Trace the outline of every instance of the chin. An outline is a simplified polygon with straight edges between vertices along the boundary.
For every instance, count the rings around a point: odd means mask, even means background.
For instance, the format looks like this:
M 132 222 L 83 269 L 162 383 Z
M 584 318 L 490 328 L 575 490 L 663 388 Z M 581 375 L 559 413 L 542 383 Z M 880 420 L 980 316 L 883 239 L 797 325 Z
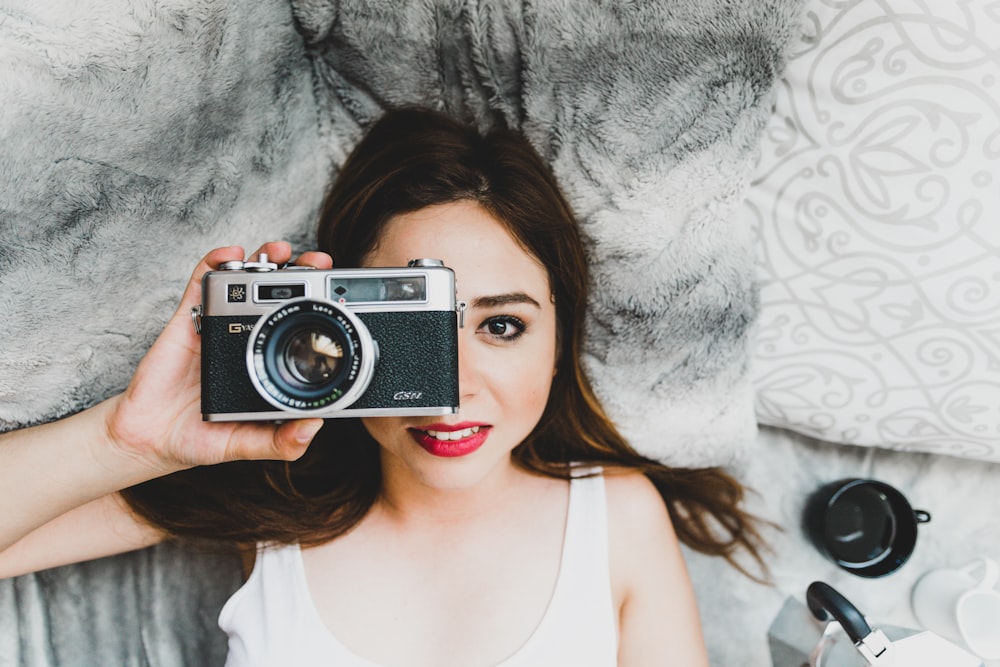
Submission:
M 428 455 L 421 455 L 418 461 L 404 461 L 411 474 L 427 487 L 443 491 L 462 491 L 476 488 L 492 476 L 514 466 L 509 455 L 500 459 L 480 457 L 474 454 L 463 457 L 436 457 Z

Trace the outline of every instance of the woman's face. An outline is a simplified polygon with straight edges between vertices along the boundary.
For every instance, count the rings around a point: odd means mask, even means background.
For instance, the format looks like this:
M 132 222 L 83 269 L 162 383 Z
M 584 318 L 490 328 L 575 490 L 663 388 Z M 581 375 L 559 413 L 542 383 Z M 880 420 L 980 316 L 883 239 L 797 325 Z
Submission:
M 458 334 L 460 413 L 441 417 L 363 418 L 365 427 L 383 448 L 383 467 L 386 474 L 401 473 L 433 488 L 469 488 L 493 473 L 510 471 L 510 451 L 527 437 L 539 420 L 547 402 L 556 363 L 556 313 L 545 268 L 517 244 L 500 223 L 476 203 L 466 201 L 430 207 L 395 217 L 387 224 L 375 249 L 365 258 L 365 267 L 404 266 L 413 258 L 439 258 L 456 273 L 458 299 L 467 303 L 463 326 Z

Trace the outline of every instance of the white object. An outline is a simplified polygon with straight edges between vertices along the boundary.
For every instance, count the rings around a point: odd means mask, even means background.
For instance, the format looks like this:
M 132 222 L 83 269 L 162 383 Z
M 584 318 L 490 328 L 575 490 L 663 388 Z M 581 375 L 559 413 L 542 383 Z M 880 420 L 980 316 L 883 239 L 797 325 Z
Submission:
M 604 476 L 572 479 L 560 570 L 550 603 L 537 627 L 518 650 L 501 663 L 502 667 L 531 667 L 538 666 L 609 667 L 617 663 L 617 626 L 609 573 L 606 502 Z M 354 653 L 348 645 L 351 638 L 336 635 L 337 628 L 328 628 L 313 604 L 298 546 L 259 549 L 254 569 L 245 585 L 234 594 L 220 612 L 219 627 L 229 635 L 226 667 L 249 667 L 267 665 L 378 667 L 376 663 Z
M 1000 659 L 1000 591 L 995 589 L 1000 576 L 1000 565 L 992 559 L 983 557 L 959 569 L 942 568 L 930 571 L 919 580 L 914 587 L 911 600 L 915 616 L 924 628 L 951 639 L 963 641 L 972 652 L 987 660 Z
M 761 306 L 753 363 L 759 421 L 837 443 L 939 453 L 1000 462 L 1000 381 L 995 370 L 1000 349 L 1000 283 L 995 280 L 1000 264 L 1000 205 L 998 133 L 1000 114 L 1000 61 L 992 51 L 1000 41 L 1000 15 L 992 3 L 885 0 L 878 2 L 807 1 L 806 34 L 793 49 L 763 142 L 756 182 L 747 192 L 746 210 L 759 231 Z
M 881 628 L 875 628 L 850 650 L 850 640 L 846 637 L 839 623 L 835 621 L 828 624 L 819 643 L 810 656 L 809 667 L 858 667 L 865 665 L 876 667 L 983 667 L 982 661 L 953 643 L 932 632 L 920 632 L 892 641 Z
M 844 655 L 832 660 L 826 659 L 826 649 L 824 645 L 837 630 L 843 631 L 868 666 L 884 667 L 982 667 L 982 663 L 977 657 L 933 632 L 920 632 L 893 642 L 881 628 L 871 626 L 869 622 L 857 608 L 834 588 L 822 581 L 815 581 L 807 588 L 806 599 L 809 611 L 818 620 L 829 620 L 820 642 L 810 657 L 810 667 L 846 667 L 854 663 Z
M 977 658 L 932 632 L 923 632 L 888 645 L 892 654 L 887 654 L 879 661 L 868 663 L 872 665 L 904 667 L 932 666 L 937 667 L 982 667 L 982 662 Z

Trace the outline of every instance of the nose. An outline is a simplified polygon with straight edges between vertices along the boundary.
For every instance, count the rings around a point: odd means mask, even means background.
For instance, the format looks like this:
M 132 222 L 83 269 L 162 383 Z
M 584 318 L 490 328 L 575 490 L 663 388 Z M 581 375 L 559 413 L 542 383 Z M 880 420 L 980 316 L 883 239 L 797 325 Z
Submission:
M 458 343 L 458 376 L 460 399 L 460 403 L 476 395 L 482 389 L 482 377 L 480 365 L 482 358 L 475 352 L 475 332 L 462 331 L 459 336 Z

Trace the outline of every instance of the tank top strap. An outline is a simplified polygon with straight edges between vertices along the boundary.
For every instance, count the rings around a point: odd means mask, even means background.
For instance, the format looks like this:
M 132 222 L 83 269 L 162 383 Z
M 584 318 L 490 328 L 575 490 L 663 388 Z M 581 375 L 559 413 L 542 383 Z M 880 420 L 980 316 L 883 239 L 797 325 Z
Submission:
M 300 547 L 296 545 L 276 546 L 259 545 L 253 571 L 247 581 L 226 603 L 220 613 L 218 625 L 229 637 L 226 667 L 245 667 L 281 664 L 314 664 L 320 655 L 324 663 L 347 667 L 379 667 L 354 654 L 333 635 L 321 620 L 308 589 Z
M 544 665 L 571 664 L 576 667 L 611 666 L 617 664 L 618 626 L 611 587 L 605 484 L 600 469 L 580 469 L 571 482 L 570 499 L 559 575 L 548 609 L 536 630 L 519 651 L 502 663 L 500 667 L 539 667 Z

